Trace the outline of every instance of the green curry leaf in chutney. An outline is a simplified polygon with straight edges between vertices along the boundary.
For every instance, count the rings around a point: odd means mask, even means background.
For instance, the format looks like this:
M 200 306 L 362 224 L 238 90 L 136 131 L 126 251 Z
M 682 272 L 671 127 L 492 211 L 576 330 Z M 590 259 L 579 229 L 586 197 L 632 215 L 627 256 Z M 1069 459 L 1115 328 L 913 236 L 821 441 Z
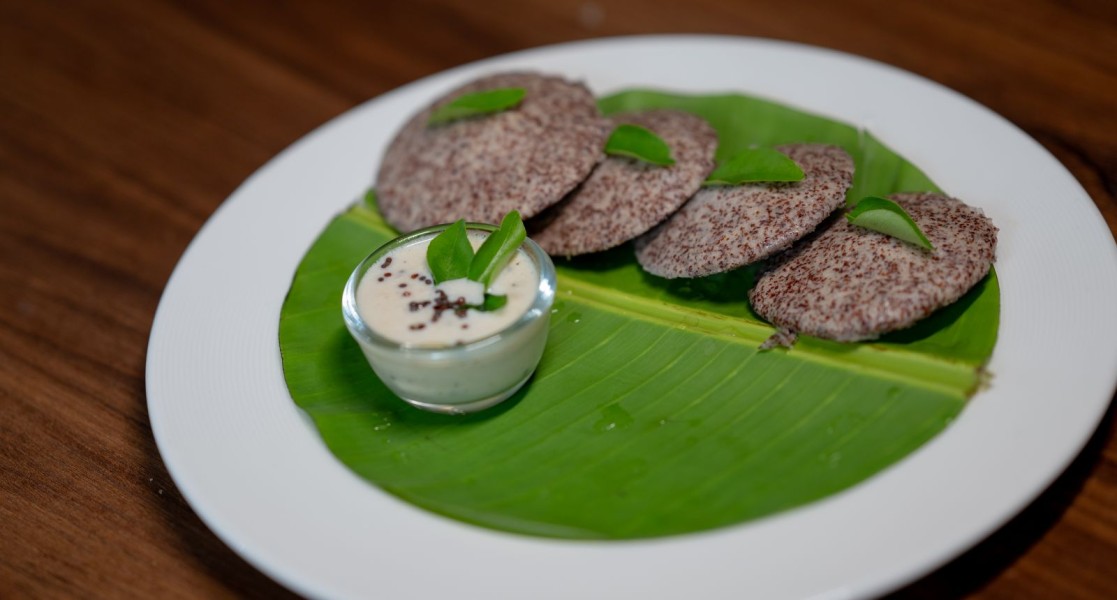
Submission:
M 474 252 L 468 238 L 464 220 L 458 220 L 432 239 L 427 248 L 426 257 L 434 282 L 438 283 L 467 277 L 474 257 Z

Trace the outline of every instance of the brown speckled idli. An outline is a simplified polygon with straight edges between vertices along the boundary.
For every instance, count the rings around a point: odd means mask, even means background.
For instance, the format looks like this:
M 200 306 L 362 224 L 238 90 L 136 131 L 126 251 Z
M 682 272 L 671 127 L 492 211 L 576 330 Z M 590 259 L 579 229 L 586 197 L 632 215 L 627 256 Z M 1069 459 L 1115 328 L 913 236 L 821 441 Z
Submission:
M 504 215 L 515 208 L 526 220 L 556 202 L 587 177 L 600 158 L 609 127 L 607 121 L 600 115 L 593 96 L 584 85 L 534 73 L 506 73 L 484 77 L 450 92 L 413 117 L 391 142 L 380 165 L 376 184 L 379 208 L 387 221 L 401 232 L 462 219 L 497 224 Z M 525 88 L 526 94 L 519 106 L 497 113 L 431 126 L 427 124 L 431 111 L 467 93 L 507 87 Z
M 820 144 L 792 144 L 776 148 L 797 163 L 804 172 L 804 179 L 793 183 L 762 183 L 704 187 L 669 219 L 636 241 L 636 258 L 646 271 L 665 278 L 698 277 L 728 271 L 765 258 L 785 249 L 813 230 L 844 202 L 846 192 L 852 183 L 854 164 L 850 156 L 840 147 Z
M 657 166 L 626 157 L 609 156 L 597 166 L 586 181 L 563 200 L 545 212 L 532 227 L 532 239 L 553 256 L 572 256 L 601 251 L 617 246 L 644 233 L 673 213 L 695 193 L 714 166 L 714 156 L 717 146 L 717 134 L 704 119 L 689 113 L 673 110 L 652 110 L 647 112 L 617 114 L 611 118 L 612 125 L 633 124 L 646 128 L 660 137 L 670 147 L 675 163 L 670 166 Z
M 871 340 L 886 332 L 906 328 L 938 309 L 956 301 L 987 274 L 995 256 L 997 229 L 982 212 L 950 197 L 930 193 L 909 193 L 890 196 L 909 214 L 936 248 L 930 252 L 892 237 L 850 224 L 844 216 L 835 219 L 821 233 L 780 257 L 773 268 L 760 276 L 749 297 L 757 313 L 783 330 L 841 341 Z

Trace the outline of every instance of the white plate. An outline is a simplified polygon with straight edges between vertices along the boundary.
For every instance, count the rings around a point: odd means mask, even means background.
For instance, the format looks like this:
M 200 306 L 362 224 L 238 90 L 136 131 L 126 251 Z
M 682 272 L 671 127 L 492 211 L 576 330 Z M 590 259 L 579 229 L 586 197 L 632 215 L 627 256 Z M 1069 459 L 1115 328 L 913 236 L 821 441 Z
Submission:
M 246 560 L 299 593 L 331 597 L 583 598 L 587 597 L 704 598 L 858 597 L 886 592 L 936 568 L 997 528 L 1041 492 L 1079 452 L 1104 413 L 1115 386 L 1117 315 L 1109 304 L 1117 294 L 1117 247 L 1089 197 L 1068 172 L 1039 145 L 1001 117 L 950 90 L 905 72 L 864 59 L 799 45 L 741 38 L 674 36 L 612 39 L 548 47 L 482 61 L 421 80 L 355 108 L 300 140 L 256 172 L 216 212 L 186 251 L 166 288 L 153 325 L 147 364 L 148 407 L 157 445 L 176 484 L 206 524 Z M 604 543 L 550 541 L 489 531 L 435 516 L 389 496 L 351 474 L 328 451 L 285 391 L 277 343 L 277 317 L 297 262 L 326 223 L 369 186 L 383 147 L 410 113 L 445 90 L 486 72 L 524 67 L 584 79 L 598 95 L 640 85 L 697 93 L 732 91 L 760 95 L 867 128 L 926 172 L 947 191 L 983 208 L 1001 229 L 997 267 L 1002 288 L 1002 332 L 990 365 L 993 386 L 977 395 L 950 428 L 895 466 L 854 488 L 798 510 L 715 532 L 642 542 Z

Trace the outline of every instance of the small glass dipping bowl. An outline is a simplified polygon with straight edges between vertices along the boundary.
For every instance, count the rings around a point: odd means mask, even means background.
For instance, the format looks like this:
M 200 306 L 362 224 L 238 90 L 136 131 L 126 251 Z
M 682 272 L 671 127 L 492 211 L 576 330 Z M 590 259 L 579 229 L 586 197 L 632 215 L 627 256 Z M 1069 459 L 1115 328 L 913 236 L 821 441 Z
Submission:
M 449 225 L 438 225 L 401 236 L 375 250 L 358 265 L 347 282 L 342 297 L 342 313 L 349 332 L 358 343 L 375 373 L 388 388 L 403 400 L 420 409 L 447 414 L 464 414 L 488 408 L 510 397 L 524 385 L 534 372 L 542 355 L 547 336 L 556 283 L 554 266 L 548 255 L 532 240 L 526 239 L 519 250 L 531 260 L 539 276 L 533 300 L 528 309 L 509 325 L 486 337 L 459 345 L 434 347 L 406 345 L 380 335 L 367 324 L 358 311 L 357 289 L 366 272 L 394 250 L 435 236 Z M 492 233 L 497 227 L 469 222 L 467 229 Z

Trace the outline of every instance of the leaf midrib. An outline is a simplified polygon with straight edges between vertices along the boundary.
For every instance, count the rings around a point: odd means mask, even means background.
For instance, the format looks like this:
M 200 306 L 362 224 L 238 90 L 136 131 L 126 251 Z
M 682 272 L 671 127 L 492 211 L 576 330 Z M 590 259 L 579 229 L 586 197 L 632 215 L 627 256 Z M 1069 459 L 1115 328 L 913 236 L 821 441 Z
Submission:
M 979 382 L 979 373 L 975 366 L 892 346 L 882 346 L 870 343 L 838 344 L 804 338 L 791 349 L 774 349 L 770 352 L 785 352 L 791 357 L 854 371 L 877 378 L 904 383 L 967 398 Z M 776 330 L 769 325 L 622 292 L 615 289 L 581 280 L 566 273 L 558 274 L 558 295 L 563 299 L 669 327 L 697 331 L 737 345 L 757 348 Z M 343 215 L 393 237 L 397 233 L 374 211 L 361 202 L 357 202 Z
M 971 366 L 925 354 L 871 344 L 842 344 L 839 351 L 831 349 L 802 340 L 789 350 L 775 349 L 770 352 L 787 352 L 790 356 L 852 370 L 879 378 L 915 385 L 965 397 L 977 383 L 976 369 Z M 625 293 L 560 274 L 558 289 L 564 299 L 577 301 L 603 309 L 667 326 L 693 330 L 736 344 L 756 348 L 776 331 L 768 325 Z

